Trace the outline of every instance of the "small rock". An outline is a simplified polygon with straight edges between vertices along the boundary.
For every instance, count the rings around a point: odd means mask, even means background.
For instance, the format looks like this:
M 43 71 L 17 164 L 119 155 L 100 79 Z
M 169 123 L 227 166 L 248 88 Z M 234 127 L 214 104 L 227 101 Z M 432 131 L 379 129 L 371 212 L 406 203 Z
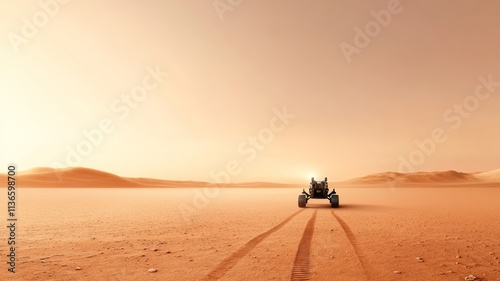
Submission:
M 153 268 L 150 268 L 148 271 L 148 273 L 153 273 L 157 272 L 157 269 Z
M 156 248 L 154 248 L 153 251 L 155 251 L 155 252 L 159 250 Z
M 473 275 L 469 275 L 465 277 L 464 280 L 467 281 L 471 281 L 478 280 L 478 278 Z
M 456 255 L 456 258 L 459 259 L 462 257 L 460 255 Z
M 170 251 L 165 252 L 168 254 L 169 254 L 172 252 Z
M 416 261 L 420 263 L 424 262 L 422 258 L 421 257 L 417 257 L 416 260 Z
M 80 267 L 76 267 L 75 270 L 78 270 L 76 271 L 81 270 L 83 269 Z
M 401 274 L 401 271 L 393 271 L 394 274 Z
M 453 273 L 453 271 L 451 270 L 449 270 L 445 273 Z

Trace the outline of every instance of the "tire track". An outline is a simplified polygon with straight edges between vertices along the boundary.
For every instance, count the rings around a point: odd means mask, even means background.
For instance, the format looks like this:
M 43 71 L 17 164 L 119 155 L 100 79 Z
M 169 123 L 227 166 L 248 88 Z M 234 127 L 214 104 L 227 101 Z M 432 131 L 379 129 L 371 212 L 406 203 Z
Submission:
M 369 262 L 362 253 L 358 245 L 357 239 L 355 235 L 350 228 L 347 223 L 344 222 L 332 209 L 331 213 L 343 230 L 349 242 L 354 250 L 354 252 L 362 268 L 362 270 L 366 280 L 369 280 L 367 272 L 367 269 L 369 265 Z
M 263 240 L 273 233 L 279 230 L 292 219 L 301 212 L 306 209 L 301 209 L 288 217 L 280 223 L 272 228 L 261 234 L 255 237 L 250 240 L 224 260 L 211 271 L 205 278 L 205 280 L 218 280 L 228 272 L 234 265 L 251 251 L 255 247 Z
M 315 210 L 312 216 L 307 223 L 305 228 L 300 242 L 295 256 L 293 268 L 292 267 L 291 281 L 305 280 L 309 280 L 310 255 L 311 243 L 313 235 L 314 230 L 314 226 L 316 219 L 317 210 Z

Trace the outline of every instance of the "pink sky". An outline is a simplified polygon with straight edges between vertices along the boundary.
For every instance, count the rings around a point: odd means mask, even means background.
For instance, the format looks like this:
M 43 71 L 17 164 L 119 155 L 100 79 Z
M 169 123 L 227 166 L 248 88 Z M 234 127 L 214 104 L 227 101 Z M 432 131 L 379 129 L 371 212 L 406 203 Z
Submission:
M 403 158 L 412 163 L 414 170 L 423 171 L 439 170 L 484 171 L 499 168 L 500 134 L 498 127 L 500 100 L 500 39 L 498 35 L 500 1 L 255 1 L 243 0 L 232 8 L 226 1 L 75 1 L 49 6 L 54 15 L 29 38 L 23 35 L 24 17 L 33 24 L 33 16 L 46 13 L 37 1 L 20 3 L 1 2 L 0 32 L 3 36 L 0 45 L 1 136 L 0 140 L 1 164 L 16 162 L 21 170 L 41 166 L 84 166 L 127 176 L 214 181 L 210 173 L 230 172 L 230 181 L 270 181 L 293 182 L 307 181 L 311 175 L 341 180 L 376 172 L 397 171 Z M 357 28 L 364 30 L 367 25 L 376 28 L 365 47 L 356 47 Z M 144 79 L 151 88 L 138 102 L 121 100 L 121 95 L 130 96 L 132 89 L 143 87 Z M 442 133 L 439 141 L 420 148 L 415 142 L 430 138 L 437 127 Z M 107 131 L 89 140 L 83 132 L 92 132 L 102 124 Z M 347 58 L 340 47 L 343 42 L 358 50 Z M 286 120 L 276 119 L 276 112 L 284 109 L 295 117 Z M 375 23 L 372 11 L 380 15 L 391 15 L 383 25 Z M 148 78 L 157 66 L 160 72 L 169 72 L 167 77 Z M 79 148 L 89 155 L 69 156 Z M 478 77 L 494 81 L 483 87 Z M 230 9 L 218 13 L 213 4 Z M 483 99 L 474 96 L 477 87 Z M 257 137 L 257 144 L 251 145 L 251 137 Z

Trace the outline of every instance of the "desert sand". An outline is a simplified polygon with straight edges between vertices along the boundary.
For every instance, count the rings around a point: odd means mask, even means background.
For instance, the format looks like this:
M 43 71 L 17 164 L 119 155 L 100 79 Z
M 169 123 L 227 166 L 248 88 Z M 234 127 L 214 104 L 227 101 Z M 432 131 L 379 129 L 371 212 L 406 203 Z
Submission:
M 471 274 L 483 280 L 500 280 L 500 213 L 498 207 L 500 188 L 463 187 L 457 188 L 402 188 L 386 187 L 356 188 L 337 186 L 341 207 L 333 210 L 326 200 L 314 199 L 303 209 L 297 207 L 297 197 L 301 188 L 262 188 L 222 188 L 217 191 L 198 188 L 19 188 L 18 193 L 18 257 L 17 274 L 9 274 L 5 262 L 0 273 L 0 280 L 355 280 L 462 280 Z M 3 245 L 0 254 L 5 257 L 7 248 Z M 5 196 L 0 196 L 0 205 L 5 206 Z M 0 219 L 6 221 L 6 214 L 2 211 Z M 153 267 L 157 272 L 148 272 Z

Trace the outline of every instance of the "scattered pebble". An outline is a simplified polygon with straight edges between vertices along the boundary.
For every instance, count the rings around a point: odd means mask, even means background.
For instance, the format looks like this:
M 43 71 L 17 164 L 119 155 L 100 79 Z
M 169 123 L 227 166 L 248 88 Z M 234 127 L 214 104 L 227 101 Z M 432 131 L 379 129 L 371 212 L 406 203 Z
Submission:
M 148 273 L 153 273 L 157 272 L 157 269 L 153 268 L 150 268 L 148 271 Z
M 76 267 L 75 270 L 78 270 L 76 271 L 81 270 L 83 269 L 80 267 Z
M 393 271 L 394 274 L 401 274 L 401 271 Z
M 473 275 L 469 275 L 465 277 L 464 280 L 467 281 L 472 281 L 477 280 L 479 279 L 475 276 Z
M 417 257 L 416 260 L 416 261 L 420 263 L 424 262 L 422 258 L 421 257 Z

